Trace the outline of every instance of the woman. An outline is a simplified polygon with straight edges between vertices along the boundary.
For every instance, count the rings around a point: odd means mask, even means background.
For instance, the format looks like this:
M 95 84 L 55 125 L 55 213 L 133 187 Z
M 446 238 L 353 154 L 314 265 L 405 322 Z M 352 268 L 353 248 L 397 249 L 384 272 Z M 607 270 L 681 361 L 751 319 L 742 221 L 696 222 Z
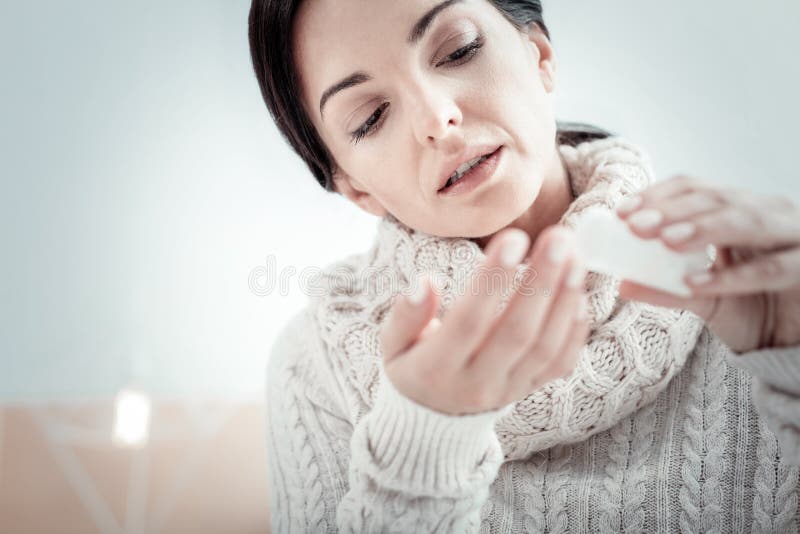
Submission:
M 269 474 L 273 531 L 442 532 L 797 531 L 797 519 L 800 405 L 798 210 L 786 201 L 733 193 L 681 178 L 656 184 L 644 154 L 631 144 L 590 127 L 557 125 L 552 110 L 556 63 L 539 2 L 490 0 L 317 0 L 313 2 L 253 0 L 249 20 L 251 56 L 264 99 L 279 128 L 322 186 L 382 219 L 371 250 L 333 264 L 314 287 L 310 306 L 289 322 L 274 346 L 268 371 Z M 715 243 L 719 251 L 711 281 L 697 278 L 692 299 L 680 299 L 586 270 L 570 230 L 588 206 L 614 209 L 625 200 L 618 213 L 636 233 L 687 250 Z M 759 276 L 778 267 L 781 276 Z

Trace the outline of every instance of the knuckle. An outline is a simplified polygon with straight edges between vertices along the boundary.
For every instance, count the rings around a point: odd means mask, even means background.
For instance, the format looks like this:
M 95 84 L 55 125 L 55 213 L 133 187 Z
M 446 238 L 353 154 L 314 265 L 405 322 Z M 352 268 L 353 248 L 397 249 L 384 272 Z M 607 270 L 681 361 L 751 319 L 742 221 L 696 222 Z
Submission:
M 724 206 L 724 202 L 721 197 L 712 190 L 705 190 L 698 188 L 692 195 L 692 199 L 696 201 L 697 208 L 702 211 L 711 211 L 719 209 Z
M 687 188 L 695 188 L 694 186 L 698 185 L 698 180 L 688 175 L 680 174 L 675 177 L 675 181 L 679 186 Z
M 778 278 L 782 276 L 785 270 L 782 262 L 775 256 L 766 256 L 756 261 L 755 260 L 752 270 L 754 277 L 759 278 Z
M 729 205 L 734 206 L 741 205 L 745 206 L 749 205 L 753 206 L 757 205 L 756 201 L 753 195 L 750 191 L 728 187 L 721 187 L 723 188 L 718 188 L 721 196 Z
M 708 186 L 704 188 L 706 192 L 712 199 L 717 205 L 722 206 L 733 204 L 732 194 L 729 191 L 715 187 Z
M 767 216 L 765 212 L 751 205 L 747 211 L 750 228 L 759 233 L 767 232 L 769 229 L 769 224 L 767 220 Z
M 513 316 L 510 318 L 506 319 L 506 326 L 503 333 L 502 338 L 508 346 L 518 348 L 523 347 L 530 344 L 530 335 L 528 331 L 529 325 L 525 323 L 518 317 Z
M 455 325 L 455 330 L 459 336 L 470 337 L 476 333 L 481 325 L 481 321 L 473 309 L 469 312 L 460 317 Z
M 679 174 L 674 177 L 674 182 L 678 189 L 685 192 L 700 191 L 706 189 L 706 183 L 703 181 L 693 176 L 684 174 Z
M 702 229 L 709 231 L 713 230 L 713 226 L 720 226 L 720 228 L 727 228 L 732 229 L 741 227 L 742 222 L 741 218 L 733 210 L 727 209 L 721 212 L 718 218 L 714 217 L 710 217 L 711 224 L 706 223 Z

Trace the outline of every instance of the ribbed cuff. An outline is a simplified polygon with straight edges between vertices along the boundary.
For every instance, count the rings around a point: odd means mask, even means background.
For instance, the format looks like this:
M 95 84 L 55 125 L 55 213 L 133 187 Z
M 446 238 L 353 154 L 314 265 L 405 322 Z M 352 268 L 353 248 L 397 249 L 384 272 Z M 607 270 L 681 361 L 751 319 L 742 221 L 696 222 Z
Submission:
M 358 425 L 354 432 L 353 455 L 364 454 L 366 446 L 369 456 L 359 468 L 366 471 L 384 486 L 417 495 L 456 496 L 475 491 L 476 486 L 488 486 L 492 482 L 504 457 L 494 430 L 494 423 L 514 406 L 510 404 L 502 409 L 478 414 L 458 416 L 437 412 L 410 400 L 397 390 L 386 376 L 381 365 L 379 384 L 373 408 Z M 358 442 L 365 437 L 366 443 Z
M 732 365 L 750 372 L 753 376 L 778 389 L 800 395 L 800 346 L 782 348 L 770 348 L 741 353 L 730 353 L 728 360 Z

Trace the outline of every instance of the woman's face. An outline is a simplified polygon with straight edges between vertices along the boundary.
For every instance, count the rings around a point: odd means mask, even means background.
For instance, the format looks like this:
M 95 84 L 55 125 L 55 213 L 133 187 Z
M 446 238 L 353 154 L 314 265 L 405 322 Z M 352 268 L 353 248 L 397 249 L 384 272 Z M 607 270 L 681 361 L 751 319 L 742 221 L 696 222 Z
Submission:
M 446 237 L 483 237 L 504 228 L 530 208 L 548 177 L 556 175 L 561 165 L 555 142 L 556 129 L 551 96 L 554 86 L 554 57 L 548 41 L 537 26 L 527 33 L 520 32 L 486 0 L 306 0 L 301 6 L 294 26 L 293 51 L 300 79 L 303 105 L 338 166 L 334 182 L 338 191 L 367 211 L 382 217 L 387 211 L 411 228 Z M 495 154 L 448 190 L 441 188 L 459 165 L 487 154 Z

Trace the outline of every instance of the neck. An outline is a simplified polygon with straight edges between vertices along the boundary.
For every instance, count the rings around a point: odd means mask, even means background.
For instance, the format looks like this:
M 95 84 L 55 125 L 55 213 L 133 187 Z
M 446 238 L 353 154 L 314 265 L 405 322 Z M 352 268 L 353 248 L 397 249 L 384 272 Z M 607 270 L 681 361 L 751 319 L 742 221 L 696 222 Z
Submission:
M 555 161 L 543 182 L 540 192 L 529 208 L 520 216 L 509 224 L 506 228 L 517 228 L 523 230 L 529 235 L 531 243 L 535 242 L 541 232 L 546 228 L 557 223 L 566 211 L 573 200 L 568 171 L 562 158 L 557 154 Z M 496 233 L 476 239 L 476 243 L 483 249 Z

